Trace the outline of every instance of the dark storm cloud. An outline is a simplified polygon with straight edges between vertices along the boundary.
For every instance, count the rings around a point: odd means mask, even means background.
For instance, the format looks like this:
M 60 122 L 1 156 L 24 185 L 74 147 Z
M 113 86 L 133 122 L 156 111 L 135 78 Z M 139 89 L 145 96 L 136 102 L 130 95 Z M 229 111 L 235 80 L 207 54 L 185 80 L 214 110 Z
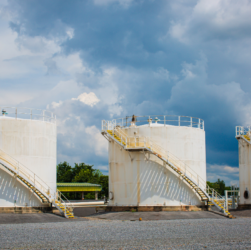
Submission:
M 246 1 L 241 5 L 231 1 L 181 1 L 152 1 L 91 1 L 30 1 L 26 0 L 20 1 L 10 0 L 7 8 L 14 14 L 9 24 L 12 30 L 18 33 L 17 44 L 27 46 L 33 51 L 37 48 L 34 44 L 27 45 L 26 37 L 33 38 L 42 37 L 48 40 L 53 40 L 61 49 L 42 61 L 47 68 L 46 76 L 62 77 L 51 89 L 24 104 L 40 107 L 46 105 L 55 111 L 59 120 L 59 159 L 73 159 L 87 161 L 103 166 L 107 164 L 105 154 L 101 156 L 99 150 L 95 145 L 89 146 L 102 120 L 117 116 L 153 114 L 175 114 L 199 117 L 205 120 L 207 147 L 207 162 L 214 166 L 224 166 L 225 171 L 234 172 L 225 165 L 236 167 L 238 163 L 237 148 L 234 131 L 235 126 L 250 122 L 248 114 L 251 102 L 249 95 L 250 91 L 250 56 L 251 24 L 248 17 L 251 12 L 250 2 Z M 59 65 L 62 59 L 75 53 L 80 56 L 84 69 L 72 73 L 74 80 L 65 75 Z M 101 101 L 92 107 L 83 102 L 71 100 L 82 93 L 94 92 Z M 217 167 L 210 167 L 210 178 L 217 177 Z M 83 140 L 78 138 L 82 132 Z M 60 59 L 55 59 L 60 55 Z

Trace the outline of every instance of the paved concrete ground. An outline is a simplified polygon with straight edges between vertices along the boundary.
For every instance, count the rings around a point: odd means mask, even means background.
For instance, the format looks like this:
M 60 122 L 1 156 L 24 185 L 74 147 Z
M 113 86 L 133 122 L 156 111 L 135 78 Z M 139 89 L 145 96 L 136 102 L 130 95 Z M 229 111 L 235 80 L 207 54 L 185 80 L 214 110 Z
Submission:
M 55 214 L 49 213 L 39 213 L 37 214 L 0 214 L 0 224 L 14 224 L 33 223 L 41 223 L 60 222 L 67 222 L 69 223 L 77 221 L 83 221 L 87 219 L 82 218 L 77 218 L 73 220 L 71 219 L 67 219 L 61 216 Z M 1 236 L 1 232 L 0 234 Z
M 231 211 L 230 209 L 230 212 L 233 216 L 238 217 L 251 217 L 251 210 L 235 210 Z
M 132 221 L 139 220 L 139 218 L 143 218 L 141 219 L 145 221 L 152 220 L 168 220 L 189 219 L 200 219 L 204 218 L 215 219 L 229 219 L 221 215 L 217 214 L 207 211 L 187 212 L 178 211 L 174 211 L 166 212 L 162 211 L 160 212 L 114 212 L 100 213 L 87 216 L 85 217 L 88 218 L 104 219 L 111 220 L 127 220 Z
M 205 211 L 193 212 L 117 212 L 99 213 L 95 214 L 95 208 L 91 207 L 81 207 L 77 208 L 74 208 L 74 213 L 76 217 L 74 220 L 69 220 L 57 214 L 46 213 L 32 214 L 0 214 L 0 224 L 9 224 L 32 223 L 38 223 L 61 222 L 74 222 L 83 220 L 84 221 L 93 219 L 100 220 L 109 220 L 132 221 L 138 221 L 141 217 L 143 221 L 158 220 L 164 220 L 197 219 L 228 219 L 221 215 L 210 212 Z M 251 217 L 251 210 L 243 210 L 239 211 L 233 211 L 230 213 L 237 217 Z
M 96 213 L 96 208 L 94 207 L 75 207 L 73 211 L 74 211 L 74 215 L 79 217 L 83 217 L 91 215 Z
M 139 221 L 97 220 L 84 221 L 49 223 L 32 223 L 0 225 L 0 249 L 234 249 L 251 249 L 251 218 L 238 218 L 234 220 L 226 219 L 203 219 L 148 221 Z

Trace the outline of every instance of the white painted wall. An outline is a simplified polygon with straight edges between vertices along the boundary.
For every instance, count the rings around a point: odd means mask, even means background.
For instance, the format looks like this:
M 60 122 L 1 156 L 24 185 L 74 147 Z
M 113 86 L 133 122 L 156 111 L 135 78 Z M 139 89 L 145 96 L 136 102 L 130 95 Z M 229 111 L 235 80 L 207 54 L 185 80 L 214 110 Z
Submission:
M 28 168 L 33 172 L 40 178 L 51 188 L 52 192 L 56 192 L 56 153 L 57 137 L 56 124 L 49 122 L 40 121 L 36 120 L 22 119 L 18 119 L 5 117 L 0 117 L 0 148 L 20 162 Z M 0 198 L 0 205 L 1 207 L 4 201 Z
M 242 139 L 238 139 L 239 155 L 239 178 L 240 198 L 240 204 L 244 205 L 245 204 L 251 204 L 251 145 L 244 140 Z M 244 194 L 245 190 L 248 190 L 249 194 L 249 198 L 247 199 L 244 198 Z
M 33 207 L 38 206 L 42 206 L 41 200 L 35 195 L 25 186 L 17 179 L 16 179 L 7 171 L 0 164 L 0 207 L 12 207 L 16 206 L 18 207 L 27 206 L 31 206 Z M 16 199 L 16 204 L 15 202 Z
M 116 142 L 109 142 L 109 190 L 114 193 L 114 199 L 109 202 L 110 206 L 117 205 L 164 205 L 168 206 L 191 205 L 202 205 L 201 201 L 186 183 L 182 182 L 170 168 L 165 169 L 161 160 L 152 155 L 149 160 L 142 152 L 130 152 L 123 150 Z M 148 137 L 153 141 L 168 150 L 180 159 L 184 161 L 206 181 L 206 167 L 205 144 L 205 132 L 197 128 L 172 126 L 168 125 L 152 124 L 152 126 L 146 125 L 135 127 L 126 128 L 127 134 L 133 137 L 135 132 L 137 136 L 144 136 Z

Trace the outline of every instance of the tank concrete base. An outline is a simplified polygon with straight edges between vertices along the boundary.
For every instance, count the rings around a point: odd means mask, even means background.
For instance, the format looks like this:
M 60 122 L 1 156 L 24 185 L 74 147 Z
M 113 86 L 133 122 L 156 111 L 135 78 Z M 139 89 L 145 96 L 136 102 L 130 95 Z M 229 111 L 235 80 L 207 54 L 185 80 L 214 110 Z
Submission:
M 199 206 L 190 205 L 186 206 L 107 206 L 105 209 L 106 212 L 121 212 L 125 211 L 138 212 L 148 212 L 171 211 L 208 211 L 208 206 Z
M 239 204 L 237 208 L 237 210 L 242 210 L 251 209 L 251 204 Z
M 84 217 L 87 219 L 92 220 L 111 220 L 132 221 L 139 221 L 139 217 L 140 218 L 144 221 L 167 220 L 171 220 L 192 219 L 229 219 L 219 214 L 213 213 L 209 211 L 197 211 L 193 212 L 175 211 L 166 212 L 160 211 L 162 212 L 113 212 L 99 213 Z
M 51 213 L 53 211 L 52 207 L 48 206 L 45 206 L 41 207 L 0 207 L 0 213 L 10 213 L 19 214 L 36 213 Z

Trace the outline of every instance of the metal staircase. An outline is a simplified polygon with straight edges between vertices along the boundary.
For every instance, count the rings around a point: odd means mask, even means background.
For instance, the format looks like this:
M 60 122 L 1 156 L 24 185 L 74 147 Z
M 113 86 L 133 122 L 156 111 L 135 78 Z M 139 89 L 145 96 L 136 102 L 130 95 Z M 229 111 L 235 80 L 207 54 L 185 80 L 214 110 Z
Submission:
M 236 129 L 236 139 L 242 139 L 246 141 L 247 143 L 251 144 L 251 139 L 250 141 L 251 133 L 251 128 L 250 126 L 246 127 L 241 126 L 237 126 Z
M 3 167 L 22 183 L 24 185 L 34 193 L 43 203 L 48 204 L 52 203 L 60 212 L 64 217 L 69 218 L 74 218 L 73 209 L 69 201 L 64 197 L 62 193 L 57 190 L 57 192 L 53 194 L 49 186 L 45 183 L 34 173 L 23 165 L 18 161 L 0 149 L 0 165 Z
M 218 209 L 226 215 L 230 216 L 229 210 L 225 206 L 225 202 L 223 202 L 223 206 L 220 201 L 226 201 L 214 190 L 209 188 L 204 180 L 193 170 L 189 166 L 172 154 L 157 144 L 145 137 L 136 136 L 132 137 L 127 135 L 123 129 L 119 126 L 114 125 L 110 122 L 102 121 L 102 135 L 109 140 L 112 140 L 119 144 L 124 150 L 129 151 L 144 151 L 156 156 L 158 158 L 163 162 L 165 167 L 167 166 L 177 173 L 192 189 L 200 198 L 204 202 L 210 202 L 215 205 Z

